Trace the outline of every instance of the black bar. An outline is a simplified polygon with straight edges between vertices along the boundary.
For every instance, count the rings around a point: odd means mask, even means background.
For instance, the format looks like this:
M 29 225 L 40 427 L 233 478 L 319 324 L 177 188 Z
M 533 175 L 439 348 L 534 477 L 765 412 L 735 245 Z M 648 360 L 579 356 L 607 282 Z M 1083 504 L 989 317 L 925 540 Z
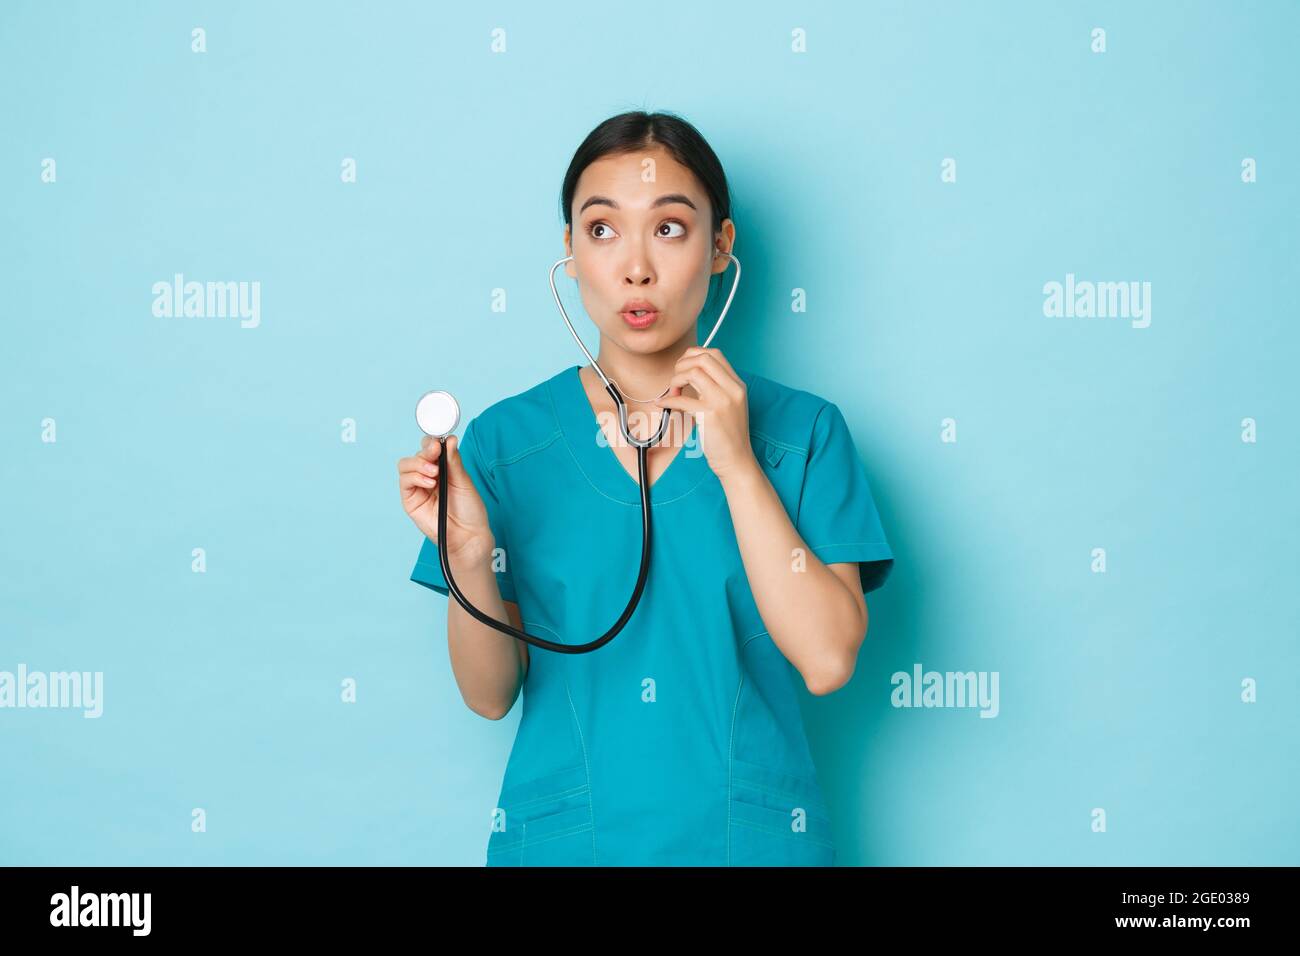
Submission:
M 1296 867 L 824 868 L 493 868 L 31 867 L 0 869 L 0 921 L 7 943 L 38 935 L 44 942 L 75 933 L 78 943 L 149 938 L 206 944 L 288 938 L 336 944 L 407 938 L 412 931 L 427 934 L 481 932 L 491 944 L 509 938 L 535 942 L 570 927 L 585 935 L 593 923 L 624 919 L 631 934 L 707 925 L 740 936 L 778 932 L 857 937 L 864 950 L 875 948 L 883 933 L 900 933 L 921 945 L 939 938 L 970 941 L 1131 936 L 1145 941 L 1205 939 L 1229 946 L 1262 931 L 1270 936 L 1293 927 L 1288 907 Z M 117 908 L 119 926 L 52 925 L 52 917 L 72 922 L 72 887 L 77 887 L 77 918 L 89 918 L 106 894 L 148 894 L 148 933 L 143 935 L 145 897 L 112 896 L 106 918 Z

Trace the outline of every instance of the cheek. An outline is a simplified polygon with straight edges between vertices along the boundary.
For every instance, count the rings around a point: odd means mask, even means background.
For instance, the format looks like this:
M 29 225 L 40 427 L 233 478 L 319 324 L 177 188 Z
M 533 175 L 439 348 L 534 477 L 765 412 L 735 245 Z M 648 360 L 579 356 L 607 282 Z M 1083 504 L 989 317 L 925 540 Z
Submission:
M 580 296 L 584 309 L 591 318 L 599 325 L 605 309 L 598 294 L 594 292 L 590 284 L 585 283 L 580 286 Z
M 594 299 L 599 298 L 600 294 L 595 277 L 589 271 L 578 267 L 576 262 L 570 264 L 575 269 L 573 279 L 576 284 L 578 293 L 584 305 L 590 308 Z M 557 290 L 560 294 L 562 299 L 567 302 L 572 295 L 572 287 L 567 288 L 561 287 L 557 282 Z
M 608 333 L 619 328 L 622 320 L 614 312 L 619 303 L 613 299 L 609 290 L 597 285 L 580 275 L 578 278 L 581 302 L 588 317 L 603 332 Z M 573 314 L 575 310 L 567 303 L 571 302 L 571 292 L 567 297 L 564 291 L 560 290 L 561 298 L 570 314 L 571 322 L 579 318 Z
M 690 312 L 697 314 L 704 308 L 709 294 L 711 277 L 707 269 L 694 273 L 685 289 L 683 296 L 684 302 Z

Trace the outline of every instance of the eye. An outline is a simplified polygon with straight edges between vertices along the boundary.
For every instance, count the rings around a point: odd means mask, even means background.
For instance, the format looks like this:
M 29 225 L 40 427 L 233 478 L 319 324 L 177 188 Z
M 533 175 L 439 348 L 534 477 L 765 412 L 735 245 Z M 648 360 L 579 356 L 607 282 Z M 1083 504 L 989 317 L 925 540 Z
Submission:
M 667 220 L 658 228 L 661 230 L 665 228 L 675 226 L 682 230 L 678 233 L 670 235 L 665 235 L 659 231 L 659 235 L 664 238 L 677 238 L 685 234 L 685 226 L 681 222 L 674 220 Z
M 601 240 L 609 238 L 609 236 L 596 234 L 595 230 L 599 228 L 607 231 L 612 234 L 613 231 L 608 224 L 602 221 L 596 221 L 589 226 L 587 230 L 588 235 L 594 239 Z

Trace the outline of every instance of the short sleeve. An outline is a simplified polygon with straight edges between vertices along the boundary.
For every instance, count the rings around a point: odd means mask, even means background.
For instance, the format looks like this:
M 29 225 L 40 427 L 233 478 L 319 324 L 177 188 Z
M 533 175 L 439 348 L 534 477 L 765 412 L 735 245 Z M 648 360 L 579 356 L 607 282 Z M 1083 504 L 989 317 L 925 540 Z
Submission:
M 864 594 L 880 587 L 885 581 L 893 567 L 894 557 L 884 532 L 865 471 L 842 413 L 834 403 L 828 403 L 820 409 L 814 424 L 800 497 L 796 527 L 808 547 L 823 563 L 858 562 Z
M 475 421 L 471 421 L 458 443 L 464 465 L 488 512 L 489 524 L 498 548 L 503 548 L 508 557 L 509 550 L 506 544 L 504 513 L 492 476 L 483 466 L 475 437 Z M 410 579 L 448 597 L 449 589 L 442 571 L 437 543 L 424 536 Z M 518 603 L 507 557 L 505 569 L 495 572 L 502 601 Z

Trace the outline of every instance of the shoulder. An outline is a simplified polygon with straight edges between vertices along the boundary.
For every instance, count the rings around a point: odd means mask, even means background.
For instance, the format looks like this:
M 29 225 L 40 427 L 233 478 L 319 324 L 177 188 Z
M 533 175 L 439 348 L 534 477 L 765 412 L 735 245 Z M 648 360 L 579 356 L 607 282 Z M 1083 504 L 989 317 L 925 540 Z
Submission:
M 755 437 L 804 454 L 815 444 L 814 435 L 826 428 L 832 416 L 839 415 L 839 409 L 826 398 L 816 393 L 784 384 L 738 367 L 735 372 L 746 382 L 751 435 Z
M 567 368 L 525 389 L 493 402 L 471 419 L 464 433 L 470 437 L 484 466 L 492 470 L 497 463 L 512 460 L 548 443 L 559 435 L 560 429 L 556 411 L 554 391 L 563 375 L 570 374 L 571 369 Z

